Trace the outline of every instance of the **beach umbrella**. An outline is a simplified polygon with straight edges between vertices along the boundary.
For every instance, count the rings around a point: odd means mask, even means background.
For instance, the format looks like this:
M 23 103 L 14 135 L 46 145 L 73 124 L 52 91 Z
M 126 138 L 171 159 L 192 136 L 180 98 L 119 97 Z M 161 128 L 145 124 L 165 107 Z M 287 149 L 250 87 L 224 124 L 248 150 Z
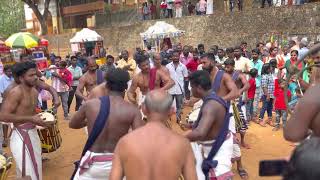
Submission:
M 5 41 L 5 45 L 12 48 L 30 48 L 38 46 L 40 39 L 36 36 L 28 32 L 20 32 L 12 35 Z

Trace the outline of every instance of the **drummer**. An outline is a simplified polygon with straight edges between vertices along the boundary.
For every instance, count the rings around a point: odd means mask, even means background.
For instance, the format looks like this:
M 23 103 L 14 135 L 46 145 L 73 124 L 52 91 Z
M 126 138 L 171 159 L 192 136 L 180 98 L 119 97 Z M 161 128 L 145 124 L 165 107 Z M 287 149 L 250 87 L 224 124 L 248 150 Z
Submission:
M 41 144 L 36 128 L 36 125 L 42 126 L 46 126 L 46 124 L 40 116 L 36 114 L 35 110 L 37 106 L 38 96 L 38 92 L 35 86 L 37 82 L 36 67 L 35 63 L 27 61 L 15 65 L 16 76 L 19 80 L 20 84 L 11 89 L 7 94 L 2 106 L 0 118 L 0 121 L 8 122 L 12 122 L 15 127 L 11 136 L 11 140 L 10 147 L 14 158 L 16 162 L 17 177 L 27 176 L 31 176 L 31 178 L 41 180 L 42 178 Z M 24 151 L 24 145 L 26 149 Z
M 138 66 L 141 70 L 141 72 L 140 72 L 133 77 L 132 84 L 128 92 L 128 97 L 129 101 L 135 104 L 136 104 L 136 92 L 137 88 L 139 88 L 142 94 L 140 98 L 139 97 L 139 101 L 138 105 L 140 106 L 144 100 L 144 98 L 148 91 L 161 88 L 161 89 L 166 90 L 170 89 L 174 84 L 174 82 L 170 77 L 169 75 L 164 73 L 161 71 L 157 71 L 157 69 L 155 68 L 150 69 L 150 65 L 149 61 L 146 56 L 142 55 L 138 55 L 136 59 Z M 161 82 L 163 82 L 163 84 L 161 87 Z
M 113 152 L 117 143 L 121 137 L 128 133 L 130 128 L 135 129 L 145 124 L 142 120 L 141 115 L 137 107 L 129 103 L 124 100 L 125 91 L 128 86 L 127 83 L 129 80 L 129 73 L 120 69 L 116 69 L 108 72 L 106 76 L 106 86 L 109 92 L 110 106 L 106 103 L 102 103 L 107 96 L 102 97 L 99 99 L 93 99 L 89 100 L 82 105 L 80 109 L 72 118 L 69 124 L 69 128 L 78 129 L 88 126 L 89 135 L 97 129 L 93 127 L 96 121 L 101 120 L 100 114 L 108 108 L 114 109 L 110 112 L 108 117 L 104 117 L 102 120 L 108 121 L 103 128 L 102 132 L 94 142 L 95 142 L 82 158 L 80 164 L 81 168 L 76 172 L 75 179 L 108 179 L 109 173 L 111 169 L 112 165 Z M 90 164 L 87 164 L 90 160 L 94 161 L 100 159 L 99 162 L 94 162 Z M 96 107 L 100 106 L 100 110 Z

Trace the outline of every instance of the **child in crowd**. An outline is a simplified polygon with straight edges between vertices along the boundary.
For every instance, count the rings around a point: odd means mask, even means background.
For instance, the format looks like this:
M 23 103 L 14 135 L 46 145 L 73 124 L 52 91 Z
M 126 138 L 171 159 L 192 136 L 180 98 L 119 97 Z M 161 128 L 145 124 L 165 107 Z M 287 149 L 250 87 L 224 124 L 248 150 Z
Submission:
M 246 110 L 247 120 L 249 123 L 252 119 L 253 115 L 253 105 L 254 99 L 256 88 L 256 82 L 255 78 L 257 77 L 258 71 L 258 70 L 254 68 L 250 70 L 250 77 L 249 82 L 250 86 L 247 92 L 247 99 Z
M 285 94 L 284 90 L 285 86 L 286 85 L 284 80 L 278 79 L 276 79 L 275 82 L 275 90 L 274 94 L 275 98 L 275 103 L 276 121 L 275 128 L 274 126 L 273 131 L 278 131 L 280 128 L 280 119 L 282 116 L 282 123 L 284 128 L 286 123 L 287 117 L 286 105 L 285 100 Z M 287 90 L 288 101 L 289 100 L 290 100 L 291 95 L 290 90 Z
M 262 77 L 261 84 L 263 92 L 262 101 L 263 101 L 263 105 L 260 112 L 259 121 L 258 123 L 263 127 L 266 127 L 266 124 L 273 125 L 272 122 L 272 114 L 274 95 L 274 81 L 273 77 L 271 73 L 272 72 L 272 68 L 270 64 L 268 63 L 267 63 L 263 65 L 262 70 Z M 264 120 L 264 115 L 267 110 L 268 118 L 268 120 Z

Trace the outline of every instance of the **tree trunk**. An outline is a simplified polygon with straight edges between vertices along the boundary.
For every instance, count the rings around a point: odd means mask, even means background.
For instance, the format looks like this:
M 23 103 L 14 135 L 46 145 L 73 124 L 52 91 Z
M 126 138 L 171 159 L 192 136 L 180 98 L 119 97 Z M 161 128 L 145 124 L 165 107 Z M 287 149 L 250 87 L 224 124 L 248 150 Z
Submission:
M 46 35 L 48 32 L 47 22 L 46 19 L 42 18 L 41 18 L 39 20 L 38 18 L 40 25 L 41 28 L 40 35 Z
M 160 19 L 160 13 L 161 9 L 160 8 L 161 0 L 155 0 L 154 5 L 155 3 L 156 9 L 156 19 Z

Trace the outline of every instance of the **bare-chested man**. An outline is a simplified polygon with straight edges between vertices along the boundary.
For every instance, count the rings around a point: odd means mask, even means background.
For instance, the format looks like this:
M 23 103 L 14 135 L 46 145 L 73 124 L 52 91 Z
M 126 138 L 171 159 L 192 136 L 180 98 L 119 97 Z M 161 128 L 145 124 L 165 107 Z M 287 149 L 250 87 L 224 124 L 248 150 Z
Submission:
M 42 179 L 41 144 L 35 125 L 46 126 L 46 124 L 40 116 L 36 115 L 36 110 L 38 99 L 38 92 L 35 87 L 38 78 L 36 74 L 36 64 L 28 61 L 27 62 L 17 63 L 15 66 L 15 74 L 19 81 L 21 83 L 14 87 L 7 93 L 1 109 L 1 121 L 13 123 L 15 127 L 11 136 L 10 148 L 16 162 L 17 174 L 18 177 L 25 176 L 31 176 L 32 179 Z
M 161 88 L 163 90 L 167 90 L 171 88 L 174 84 L 174 82 L 170 77 L 169 75 L 157 70 L 156 68 L 150 69 L 150 67 L 149 60 L 143 55 L 138 55 L 136 60 L 138 64 L 138 66 L 141 70 L 142 71 L 133 77 L 132 84 L 128 92 L 128 97 L 129 101 L 135 104 L 136 104 L 136 92 L 137 88 L 139 88 L 141 92 L 142 96 L 139 100 L 138 106 L 139 105 L 140 106 L 143 101 L 145 96 L 150 90 L 157 89 Z M 161 86 L 161 82 L 163 82 L 162 88 Z
M 98 66 L 94 57 L 89 57 L 88 60 L 88 64 L 87 68 L 88 70 L 79 80 L 79 84 L 76 91 L 76 95 L 81 98 L 85 101 L 88 99 L 88 95 L 90 95 L 91 90 L 95 87 L 103 82 L 102 80 L 103 78 L 103 73 L 102 71 L 98 69 Z M 83 93 L 84 92 L 84 88 L 86 89 L 87 95 L 86 97 Z
M 310 87 L 299 101 L 293 113 L 287 123 L 284 129 L 284 138 L 289 141 L 296 142 L 302 141 L 303 140 L 309 135 L 317 136 L 320 137 L 320 110 L 319 112 L 320 106 L 319 94 L 320 90 L 320 84 L 317 84 L 317 85 Z
M 239 141 L 236 136 L 236 132 L 240 133 L 241 140 L 240 142 L 242 147 L 244 147 L 248 149 L 251 148 L 245 142 L 245 138 L 246 130 L 248 129 L 246 121 L 244 114 L 245 111 L 244 106 L 243 94 L 248 90 L 250 86 L 245 76 L 245 75 L 238 71 L 234 71 L 235 65 L 235 61 L 232 59 L 227 59 L 224 63 L 225 68 L 224 68 L 226 73 L 227 73 L 231 76 L 240 92 L 240 96 L 239 101 L 237 105 L 233 103 L 237 102 L 232 102 L 232 107 L 231 107 L 229 112 L 233 114 L 233 115 L 230 119 L 229 128 L 232 133 L 237 140 L 235 141 L 234 142 L 233 149 L 233 153 L 232 160 L 237 162 L 237 170 L 239 174 L 242 179 L 246 179 L 248 178 L 248 174 L 246 170 L 244 168 L 242 164 L 241 155 L 241 150 L 239 146 Z M 233 108 L 237 108 L 239 113 L 239 114 L 238 118 L 241 118 L 241 120 L 239 119 L 240 127 L 236 127 L 235 118 L 236 118 L 234 113 Z
M 228 101 L 233 100 L 238 97 L 240 96 L 238 89 L 236 85 L 229 74 L 225 73 L 223 72 L 225 71 L 220 70 L 216 67 L 215 56 L 213 53 L 207 53 L 202 55 L 200 60 L 202 67 L 202 69 L 208 71 L 210 74 L 210 78 L 212 82 L 212 87 L 215 86 L 216 88 L 211 89 L 216 92 L 218 96 L 222 97 L 224 100 Z M 185 101 L 187 105 L 191 106 L 196 102 L 200 100 L 197 98 L 193 98 L 189 101 Z
M 233 135 L 229 131 L 229 103 L 216 94 L 212 89 L 210 75 L 207 71 L 197 71 L 191 74 L 189 78 L 191 84 L 192 90 L 191 90 L 194 97 L 203 99 L 203 103 L 199 113 L 198 118 L 193 127 L 193 130 L 186 132 L 185 136 L 192 142 L 193 149 L 197 160 L 197 171 L 198 179 L 205 179 L 204 176 L 218 179 L 222 178 L 227 180 L 232 179 L 231 166 L 232 168 L 231 160 L 233 149 Z M 201 170 L 201 164 L 205 168 Z
M 173 100 L 172 96 L 163 90 L 160 89 L 149 92 L 146 96 L 143 106 L 143 111 L 147 116 L 148 122 L 144 127 L 132 132 L 120 139 L 115 151 L 113 162 L 113 166 L 110 180 L 122 180 L 125 175 L 127 180 L 177 180 L 181 174 L 185 180 L 196 180 L 195 163 L 194 156 L 188 140 L 175 133 L 166 127 L 164 123 L 172 110 L 171 105 Z
M 106 76 L 106 84 L 109 91 L 109 96 L 100 97 L 99 99 L 92 99 L 83 104 L 80 109 L 72 118 L 69 124 L 69 128 L 78 129 L 88 126 L 89 134 L 94 133 L 99 129 L 99 127 L 103 128 L 101 132 L 95 140 L 93 145 L 86 151 L 81 159 L 80 167 L 75 175 L 75 179 L 93 179 L 97 180 L 102 179 L 108 179 L 109 173 L 111 169 L 112 165 L 113 152 L 117 143 L 121 137 L 128 133 L 130 128 L 135 129 L 145 124 L 142 120 L 140 112 L 137 107 L 123 100 L 127 87 L 127 83 L 129 80 L 129 73 L 120 69 L 116 69 L 108 72 Z M 105 125 L 100 123 L 105 121 Z M 97 122 L 99 126 L 95 126 Z M 109 114 L 105 113 L 109 111 Z
M 169 72 L 169 71 L 165 66 L 161 64 L 161 57 L 160 53 L 155 53 L 153 61 L 154 61 L 154 68 L 158 69 L 156 70 L 159 71 L 164 74 L 168 74 L 166 75 L 170 77 Z

